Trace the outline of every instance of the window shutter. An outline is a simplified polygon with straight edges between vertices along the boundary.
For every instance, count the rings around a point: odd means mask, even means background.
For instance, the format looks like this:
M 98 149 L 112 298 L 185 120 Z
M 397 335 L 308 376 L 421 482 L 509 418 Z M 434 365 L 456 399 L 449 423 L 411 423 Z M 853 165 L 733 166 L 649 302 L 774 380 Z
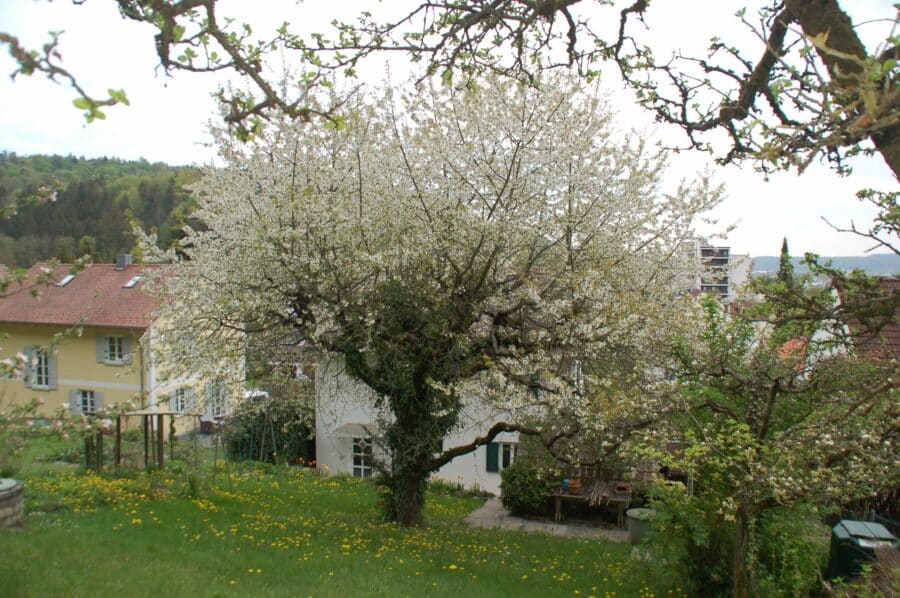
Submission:
M 96 361 L 102 363 L 107 361 L 107 340 L 105 336 L 96 336 Z
M 36 349 L 32 345 L 24 349 L 23 354 L 25 355 L 24 376 L 24 384 L 26 388 L 30 388 L 33 386 L 34 378 L 34 361 L 36 357 Z
M 99 411 L 104 408 L 103 399 L 103 393 L 94 390 L 95 411 Z
M 81 410 L 80 391 L 76 390 L 70 390 L 69 393 L 69 402 L 70 410 L 72 414 L 80 414 Z
M 52 349 L 48 347 L 47 351 L 48 357 L 48 389 L 57 389 L 57 358 Z
M 491 442 L 486 447 L 486 472 L 499 472 L 499 444 Z
M 122 344 L 123 356 L 122 363 L 126 364 L 130 364 L 132 361 L 132 348 L 131 338 L 125 335 L 122 339 Z

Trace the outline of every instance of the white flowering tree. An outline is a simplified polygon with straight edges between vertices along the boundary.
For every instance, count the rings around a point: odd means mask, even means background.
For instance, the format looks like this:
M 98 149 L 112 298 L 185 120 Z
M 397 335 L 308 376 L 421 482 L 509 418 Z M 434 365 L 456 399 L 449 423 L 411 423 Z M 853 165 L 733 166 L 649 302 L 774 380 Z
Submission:
M 897 361 L 879 335 L 884 326 L 894 326 L 900 296 L 858 272 L 851 275 L 834 272 L 830 284 L 818 292 L 792 280 L 789 261 L 783 260 L 779 279 L 755 284 L 760 302 L 729 316 L 715 300 L 705 300 L 706 323 L 676 345 L 676 372 L 681 382 L 683 417 L 671 420 L 680 424 L 680 439 L 686 448 L 677 457 L 669 456 L 674 467 L 695 472 L 698 505 L 717 504 L 718 527 L 734 526 L 732 572 L 733 596 L 754 596 L 752 535 L 768 512 L 798 504 L 830 504 L 865 496 L 900 483 L 896 462 L 900 415 L 896 399 Z M 812 263 L 819 275 L 824 270 Z
M 190 371 L 237 362 L 222 352 L 240 351 L 240 334 L 254 335 L 254 346 L 278 346 L 287 338 L 343 357 L 348 373 L 375 391 L 378 405 L 389 414 L 384 440 L 390 460 L 384 465 L 390 516 L 405 525 L 420 524 L 427 475 L 454 457 L 491 441 L 499 432 L 523 428 L 513 422 L 497 424 L 471 444 L 435 455 L 441 439 L 456 425 L 463 395 L 470 392 L 510 407 L 537 401 L 588 413 L 591 401 L 578 402 L 570 377 L 573 360 L 588 362 L 619 348 L 637 353 L 678 321 L 678 248 L 691 234 L 692 220 L 718 200 L 718 191 L 703 180 L 665 195 L 659 186 L 664 162 L 638 139 L 614 137 L 603 97 L 575 80 L 558 76 L 538 89 L 489 78 L 468 90 L 422 85 L 403 95 L 387 92 L 375 97 L 356 96 L 347 120 L 329 128 L 289 123 L 269 128 L 250 148 L 220 137 L 224 168 L 210 170 L 196 188 L 199 227 L 187 230 L 181 249 L 187 257 L 163 280 L 173 298 L 172 329 L 195 330 L 193 343 L 173 343 L 172 360 Z

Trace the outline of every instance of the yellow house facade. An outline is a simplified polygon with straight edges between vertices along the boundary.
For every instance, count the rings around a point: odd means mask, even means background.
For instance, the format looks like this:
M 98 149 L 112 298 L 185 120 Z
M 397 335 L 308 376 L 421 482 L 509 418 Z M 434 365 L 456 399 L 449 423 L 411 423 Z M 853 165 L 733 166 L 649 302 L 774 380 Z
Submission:
M 131 403 L 138 407 L 149 394 L 148 389 L 149 370 L 144 362 L 140 341 L 144 331 L 138 328 L 128 328 L 81 326 L 67 327 L 44 324 L 14 323 L 2 322 L 3 337 L 2 341 L 3 357 L 13 357 L 17 352 L 25 356 L 27 362 L 21 376 L 0 380 L 0 394 L 5 402 L 21 404 L 35 398 L 42 399 L 41 414 L 50 415 L 59 407 L 64 407 L 75 413 L 91 414 L 117 404 Z

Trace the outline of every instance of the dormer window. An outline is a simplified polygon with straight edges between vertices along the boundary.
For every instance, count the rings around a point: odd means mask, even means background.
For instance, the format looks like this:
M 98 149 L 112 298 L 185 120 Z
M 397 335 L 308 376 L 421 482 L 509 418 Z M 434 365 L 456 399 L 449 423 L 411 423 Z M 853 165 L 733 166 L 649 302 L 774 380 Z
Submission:
M 139 282 L 143 279 L 145 275 L 143 273 L 139 273 L 130 279 L 122 288 L 133 288 Z
M 63 287 L 65 286 L 74 279 L 76 275 L 74 274 L 68 274 L 62 279 L 58 282 L 56 284 L 57 287 Z

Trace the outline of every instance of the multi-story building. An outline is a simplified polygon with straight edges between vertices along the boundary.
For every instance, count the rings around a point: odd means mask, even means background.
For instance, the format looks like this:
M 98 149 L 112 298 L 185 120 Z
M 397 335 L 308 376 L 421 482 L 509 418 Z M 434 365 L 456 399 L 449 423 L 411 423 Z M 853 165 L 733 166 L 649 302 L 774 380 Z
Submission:
M 714 246 L 703 244 L 699 241 L 692 241 L 685 244 L 685 251 L 689 264 L 688 268 L 689 274 L 687 283 L 690 290 L 694 292 L 715 294 L 723 301 L 729 303 L 736 300 L 738 289 L 748 281 L 751 273 L 752 261 L 749 255 L 732 253 L 730 247 Z
M 10 283 L 0 299 L 0 355 L 7 358 L 22 354 L 26 365 L 17 375 L 0 380 L 0 401 L 9 404 L 22 404 L 34 398 L 42 399 L 41 414 L 50 416 L 59 406 L 66 406 L 72 413 L 91 414 L 110 406 L 129 402 L 137 408 L 158 406 L 184 413 L 181 429 L 193 424 L 191 413 L 209 419 L 225 414 L 230 403 L 225 384 L 193 378 L 169 380 L 159 374 L 164 358 L 159 347 L 150 341 L 160 303 L 144 290 L 146 276 L 157 266 L 149 264 L 133 265 L 129 256 L 121 256 L 116 264 L 89 264 L 79 271 L 64 263 L 53 268 L 45 264 L 33 266 L 21 281 Z

